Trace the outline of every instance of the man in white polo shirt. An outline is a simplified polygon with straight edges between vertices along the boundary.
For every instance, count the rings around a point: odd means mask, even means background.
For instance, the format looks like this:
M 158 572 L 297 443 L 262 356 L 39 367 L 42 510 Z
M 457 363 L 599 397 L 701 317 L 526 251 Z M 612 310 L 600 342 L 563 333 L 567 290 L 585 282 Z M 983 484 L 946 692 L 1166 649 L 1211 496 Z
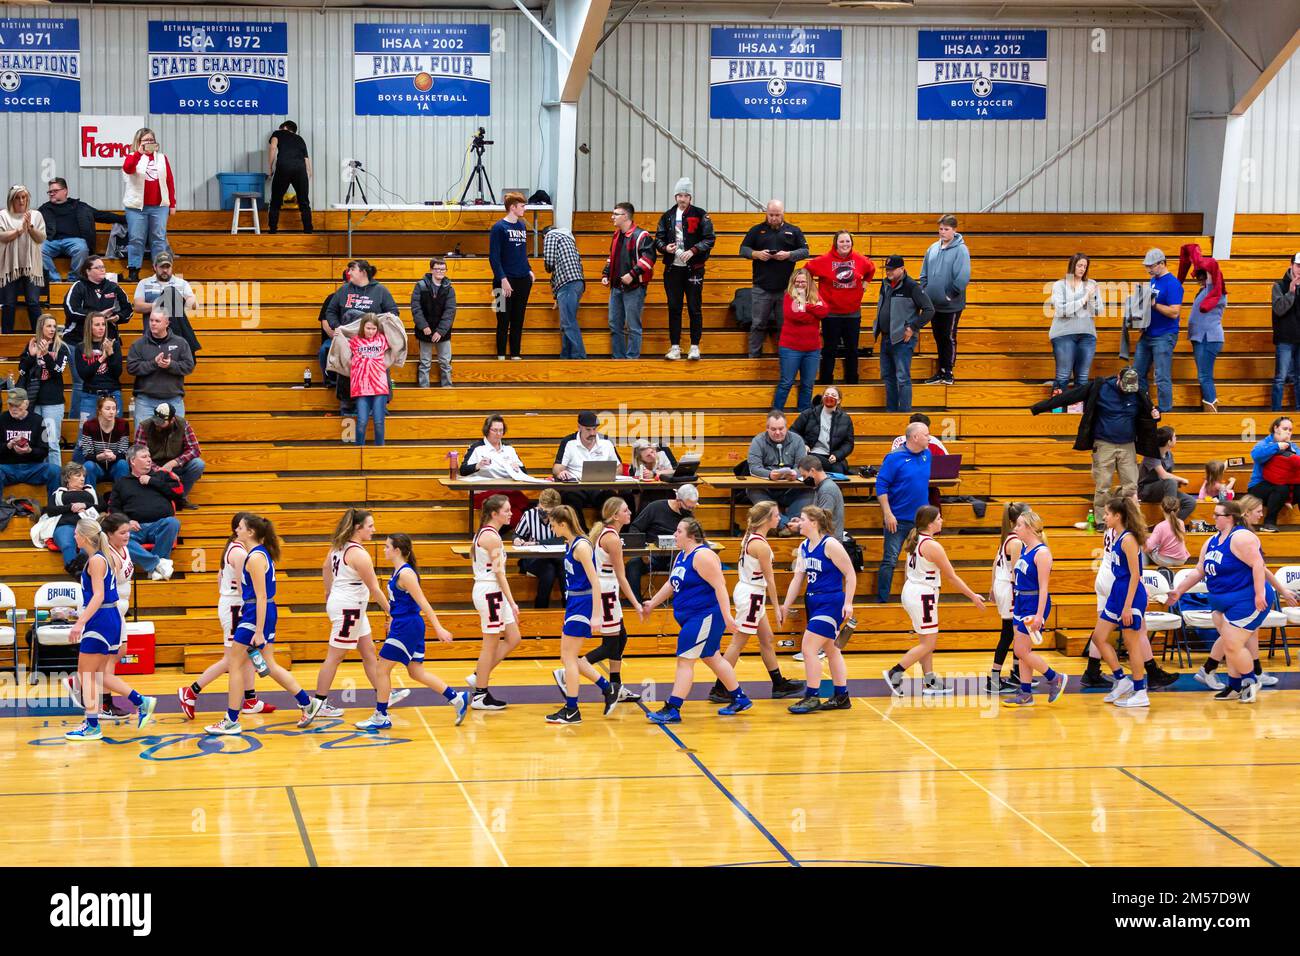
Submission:
M 621 461 L 612 441 L 598 433 L 598 420 L 594 411 L 583 411 L 578 416 L 578 430 L 561 439 L 555 459 L 553 474 L 560 481 L 581 481 L 585 463 L 589 461 Z M 583 511 L 584 507 L 592 507 L 598 514 L 605 501 L 616 493 L 610 489 L 596 489 L 585 491 L 562 491 L 562 501 L 577 511 L 579 519 L 585 521 Z

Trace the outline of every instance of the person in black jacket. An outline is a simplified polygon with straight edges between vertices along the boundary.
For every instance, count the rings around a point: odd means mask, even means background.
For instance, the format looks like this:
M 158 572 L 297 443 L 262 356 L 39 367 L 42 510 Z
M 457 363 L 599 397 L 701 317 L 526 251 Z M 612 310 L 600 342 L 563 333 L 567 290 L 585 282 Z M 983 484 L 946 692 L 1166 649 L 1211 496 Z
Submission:
M 912 391 L 911 368 L 919 331 L 932 320 L 935 310 L 929 297 L 916 281 L 907 275 L 903 258 L 892 254 L 885 262 L 885 277 L 881 283 L 873 335 L 881 338 L 879 358 L 886 399 L 886 411 L 912 411 Z
M 825 471 L 847 474 L 848 469 L 847 459 L 854 449 L 855 439 L 853 423 L 850 415 L 843 409 L 839 389 L 831 385 L 820 395 L 813 398 L 811 407 L 800 414 L 790 428 L 803 438 L 809 454 L 819 458 Z
M 0 490 L 10 483 L 46 484 L 47 492 L 51 493 L 59 487 L 60 469 L 48 461 L 49 449 L 43 435 L 45 429 L 44 422 L 30 411 L 29 397 L 25 389 L 15 388 L 8 391 L 8 410 L 0 416 L 0 457 Z
M 748 341 L 749 358 L 761 357 L 765 336 L 770 333 L 779 341 L 782 322 L 784 296 L 796 263 L 809 255 L 807 242 L 799 227 L 785 221 L 783 202 L 774 198 L 767 204 L 765 221 L 752 227 L 742 241 L 739 254 L 742 258 L 752 260 L 751 322 Z
M 128 451 L 129 473 L 114 482 L 109 500 L 109 511 L 126 515 L 130 521 L 131 531 L 128 547 L 133 563 L 154 580 L 167 580 L 174 574 L 171 556 L 181 525 L 175 514 L 176 504 L 183 497 L 184 489 L 179 477 L 154 466 L 147 445 L 135 444 Z M 151 542 L 155 545 L 152 552 L 145 549 L 144 545 Z
M 1094 517 L 1101 517 L 1106 501 L 1112 496 L 1111 485 L 1113 475 L 1118 470 L 1121 486 L 1117 494 L 1124 498 L 1136 496 L 1138 480 L 1137 455 L 1159 459 L 1161 453 L 1156 424 L 1160 414 L 1153 406 L 1147 394 L 1139 392 L 1138 373 L 1129 365 L 1113 378 L 1095 378 L 1083 385 L 1061 392 L 1031 407 L 1031 413 L 1035 415 L 1077 403 L 1084 405 L 1074 449 L 1092 452 L 1092 473 L 1095 484 Z M 1102 523 L 1097 521 L 1097 529 L 1102 530 Z
M 84 263 L 79 279 L 70 286 L 63 304 L 65 319 L 64 338 L 68 343 L 81 342 L 86 317 L 92 312 L 105 312 L 111 315 L 109 333 L 111 338 L 118 338 L 118 325 L 130 320 L 133 314 L 133 306 L 125 293 L 117 283 L 108 279 L 103 257 L 92 255 Z
M 702 298 L 705 264 L 715 243 L 714 226 L 706 211 L 693 204 L 691 180 L 682 177 L 675 186 L 675 204 L 662 215 L 658 225 L 655 242 L 656 249 L 664 258 L 664 284 L 668 305 L 670 349 L 664 358 L 675 361 L 681 358 L 682 305 L 684 296 L 690 320 L 690 339 L 689 360 L 699 360 L 703 324 Z
M 45 220 L 47 233 L 42 253 L 47 282 L 63 282 L 53 258 L 67 256 L 70 260 L 70 274 L 79 275 L 87 258 L 96 251 L 96 223 L 127 224 L 124 215 L 108 211 L 101 211 L 77 199 L 69 198 L 67 181 L 59 176 L 49 181 L 47 192 L 49 199 L 38 208 Z
M 452 387 L 451 377 L 452 357 L 450 338 L 457 308 L 456 291 L 447 276 L 447 265 L 442 257 L 434 257 L 429 260 L 430 271 L 413 286 L 410 305 L 419 349 L 417 381 L 420 388 L 431 387 L 430 376 L 433 352 L 437 350 L 440 372 L 441 387 Z
M 1286 381 L 1292 381 L 1296 408 L 1300 410 L 1300 252 L 1297 252 L 1282 277 L 1271 288 L 1272 336 L 1275 349 L 1275 374 L 1272 386 L 1272 411 L 1282 411 Z

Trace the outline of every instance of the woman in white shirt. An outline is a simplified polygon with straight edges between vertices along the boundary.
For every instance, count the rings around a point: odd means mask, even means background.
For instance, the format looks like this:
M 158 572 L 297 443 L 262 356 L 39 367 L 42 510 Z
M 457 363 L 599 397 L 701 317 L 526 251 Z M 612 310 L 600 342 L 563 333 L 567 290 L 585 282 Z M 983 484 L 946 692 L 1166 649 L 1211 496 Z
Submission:
M 458 472 L 462 478 L 476 477 L 507 480 L 516 478 L 526 470 L 514 447 L 504 442 L 507 426 L 503 416 L 494 413 L 486 418 L 482 427 L 483 440 L 475 442 L 469 446 Z M 487 491 L 474 495 L 474 507 L 479 509 L 492 493 L 504 494 L 510 501 L 513 514 L 520 515 L 529 507 L 530 503 L 524 494 L 517 490 L 502 490 L 498 492 Z
M 1049 334 L 1055 358 L 1054 390 L 1059 391 L 1088 382 L 1097 341 L 1095 319 L 1102 311 L 1101 299 L 1096 283 L 1087 278 L 1090 261 L 1084 253 L 1076 253 L 1070 258 L 1066 276 L 1053 284 L 1051 298 L 1053 319 Z

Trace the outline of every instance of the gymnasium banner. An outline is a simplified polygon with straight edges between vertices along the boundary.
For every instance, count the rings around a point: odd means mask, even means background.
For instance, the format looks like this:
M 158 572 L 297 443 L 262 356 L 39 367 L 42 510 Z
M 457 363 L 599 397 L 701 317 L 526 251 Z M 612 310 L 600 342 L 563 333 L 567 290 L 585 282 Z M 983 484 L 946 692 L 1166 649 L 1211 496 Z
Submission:
M 837 120 L 841 118 L 842 31 L 837 29 L 767 28 L 716 28 L 711 29 L 710 70 L 710 117 L 714 119 Z
M 917 120 L 1045 120 L 1047 83 L 1047 30 L 919 30 L 918 39 Z
M 79 21 L 75 19 L 0 19 L 0 112 L 79 112 L 81 108 Z
M 356 115 L 488 116 L 491 111 L 491 32 L 487 24 L 354 24 L 354 107 Z
M 154 114 L 281 115 L 288 113 L 287 24 L 282 22 L 202 22 L 148 21 L 148 76 L 150 112 Z

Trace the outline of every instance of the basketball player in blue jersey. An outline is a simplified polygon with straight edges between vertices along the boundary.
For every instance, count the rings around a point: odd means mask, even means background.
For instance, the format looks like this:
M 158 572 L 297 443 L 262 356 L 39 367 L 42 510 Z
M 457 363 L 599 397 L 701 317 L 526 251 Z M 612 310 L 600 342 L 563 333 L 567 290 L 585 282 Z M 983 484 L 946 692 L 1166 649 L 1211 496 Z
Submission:
M 1149 707 L 1149 702 L 1145 667 L 1145 616 L 1149 598 L 1141 579 L 1142 565 L 1142 549 L 1147 537 L 1147 527 L 1136 502 L 1131 498 L 1115 497 L 1107 502 L 1103 514 L 1109 540 L 1102 557 L 1102 569 L 1098 576 L 1099 584 L 1105 578 L 1106 597 L 1090 640 L 1114 676 L 1114 686 L 1104 699 L 1121 707 Z M 1120 629 L 1132 668 L 1132 678 L 1126 677 L 1109 639 L 1116 627 Z
M 1015 630 L 1013 649 L 1019 664 L 1020 689 L 1016 694 L 1003 698 L 1002 705 L 1010 707 L 1032 706 L 1035 702 L 1032 688 L 1033 672 L 1038 671 L 1046 678 L 1050 703 L 1054 703 L 1066 690 L 1066 675 L 1057 672 L 1032 648 L 1042 642 L 1042 631 L 1051 608 L 1049 588 L 1052 558 L 1047 548 L 1041 516 L 1031 510 L 1025 510 L 1017 519 L 1014 531 L 1024 547 L 1014 567 L 1012 617 Z
M 101 740 L 100 708 L 104 692 L 126 696 L 137 709 L 139 728 L 150 722 L 156 706 L 156 698 L 141 695 L 108 670 L 109 661 L 119 654 L 123 631 L 123 619 L 117 606 L 118 594 L 115 563 L 117 557 L 97 521 L 83 517 L 73 530 L 76 543 L 87 556 L 87 562 L 81 573 L 81 584 L 83 607 L 69 633 L 69 640 L 79 642 L 77 667 L 84 704 L 83 724 L 63 735 L 70 740 Z
M 1216 695 L 1216 699 L 1253 703 L 1256 699 L 1259 687 L 1248 646 L 1252 636 L 1262 623 L 1274 601 L 1275 593 L 1267 578 L 1267 571 L 1258 537 L 1246 527 L 1239 501 L 1228 501 L 1214 505 L 1216 533 L 1204 544 L 1197 567 L 1168 596 L 1172 604 L 1203 579 L 1206 583 L 1213 619 L 1219 634 L 1222 652 L 1229 669 L 1229 685 Z
M 650 721 L 661 724 L 681 722 L 680 709 L 692 686 L 695 662 L 702 659 L 722 683 L 732 702 L 718 710 L 719 715 L 732 716 L 754 706 L 739 684 L 732 667 L 720 652 L 722 635 L 736 628 L 719 558 L 706 544 L 703 530 L 694 518 L 683 518 L 674 531 L 674 544 L 679 551 L 668 580 L 640 610 L 643 618 L 673 594 L 673 615 L 679 627 L 675 680 L 669 700 L 661 710 L 647 715 Z
M 469 708 L 469 695 L 465 692 L 455 692 L 441 678 L 424 670 L 426 631 L 424 621 L 426 616 L 438 640 L 451 643 L 453 635 L 442 626 L 421 588 L 417 564 L 410 535 L 393 534 L 385 542 L 384 555 L 394 569 L 387 585 L 387 593 L 390 604 L 390 621 L 385 640 L 378 652 L 375 668 L 376 711 L 372 716 L 356 724 L 358 729 L 372 731 L 390 728 L 392 724 L 388 709 L 392 687 L 392 671 L 397 664 L 403 664 L 411 677 L 438 693 L 455 708 L 455 725 L 461 724 Z
M 245 672 L 242 659 L 258 651 L 265 660 L 268 674 L 294 697 L 302 713 L 299 726 L 306 726 L 318 713 L 321 701 L 310 697 L 287 670 L 275 661 L 273 651 L 278 613 L 275 597 L 276 587 L 275 564 L 280 552 L 280 543 L 271 520 L 254 514 L 246 514 L 236 527 L 236 536 L 247 552 L 242 575 L 242 611 L 231 644 L 225 651 L 228 670 L 228 707 L 224 719 L 204 728 L 207 733 L 215 735 L 237 735 L 243 732 L 239 722 L 244 692 Z
M 856 574 L 846 550 L 834 536 L 830 514 L 817 506 L 807 506 L 789 523 L 804 539 L 799 545 L 794 573 L 783 606 L 785 619 L 789 619 L 796 596 L 806 586 L 807 624 L 801 640 L 806 679 L 803 699 L 788 707 L 790 713 L 803 714 L 823 710 L 849 709 L 851 705 L 847 684 L 847 667 L 841 652 L 835 641 L 843 622 L 852 616 L 854 595 L 856 590 Z M 833 695 L 823 703 L 819 696 L 822 666 L 820 656 L 823 651 L 826 656 L 833 682 Z
M 585 677 L 598 685 L 604 698 L 604 713 L 607 717 L 614 709 L 619 699 L 618 689 L 581 656 L 583 642 L 592 636 L 593 623 L 599 628 L 601 618 L 601 597 L 592 544 L 582 533 L 577 515 L 572 507 L 563 505 L 551 511 L 550 522 L 553 531 L 565 540 L 566 550 L 563 562 L 566 600 L 561 639 L 561 652 L 565 701 L 561 709 L 545 718 L 548 724 L 578 724 L 583 721 L 577 704 L 581 677 Z

